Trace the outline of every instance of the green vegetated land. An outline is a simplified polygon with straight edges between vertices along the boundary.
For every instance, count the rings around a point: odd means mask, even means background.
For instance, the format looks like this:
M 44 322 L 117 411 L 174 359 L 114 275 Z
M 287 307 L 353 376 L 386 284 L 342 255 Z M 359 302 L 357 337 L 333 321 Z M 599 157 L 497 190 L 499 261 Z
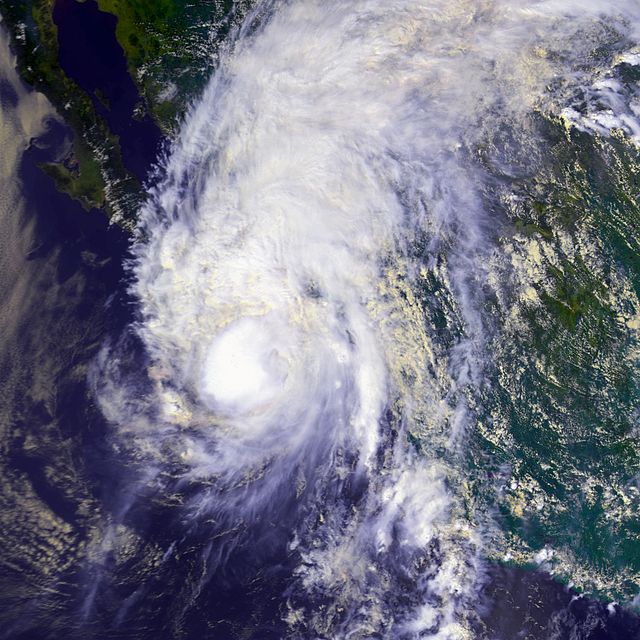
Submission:
M 90 96 L 65 74 L 58 61 L 58 36 L 52 16 L 55 0 L 0 0 L 0 13 L 9 30 L 18 59 L 19 71 L 24 80 L 46 95 L 75 135 L 72 147 L 61 161 L 42 167 L 55 180 L 58 188 L 80 201 L 85 208 L 102 207 L 115 219 L 126 226 L 131 224 L 143 197 L 139 183 L 123 165 L 119 140 L 96 111 Z M 149 112 L 165 134 L 171 135 L 189 103 L 202 87 L 215 64 L 217 48 L 222 38 L 242 17 L 250 4 L 227 1 L 196 0 L 188 3 L 178 0 L 98 0 L 100 9 L 117 16 L 116 36 L 125 53 L 130 72 L 144 100 L 143 108 Z
M 486 483 L 499 488 L 493 499 L 503 525 L 503 552 L 518 563 L 532 558 L 582 587 L 612 598 L 632 599 L 640 589 L 640 454 L 637 429 L 640 403 L 638 330 L 640 326 L 640 153 L 621 135 L 610 140 L 566 128 L 561 121 L 541 118 L 535 125 L 549 145 L 543 152 L 546 158 L 538 173 L 511 187 L 518 197 L 510 199 L 506 209 L 512 231 L 500 240 L 515 273 L 511 292 L 492 308 L 502 327 L 491 350 L 495 357 L 496 373 L 483 401 L 488 411 L 474 436 L 477 468 Z
M 118 20 L 116 31 L 117 38 L 125 53 L 131 73 L 145 98 L 154 117 L 165 132 L 170 133 L 193 97 L 200 89 L 216 63 L 219 47 L 231 29 L 238 25 L 250 7 L 252 0 L 197 0 L 187 3 L 180 0 L 97 0 L 100 8 L 117 16 Z
M 485 210 L 491 212 L 494 251 L 484 258 L 476 280 L 484 307 L 479 312 L 488 337 L 481 347 L 482 387 L 469 389 L 467 403 L 476 419 L 465 448 L 469 484 L 462 489 L 470 516 L 487 536 L 487 549 L 496 562 L 543 568 L 583 590 L 630 604 L 640 591 L 640 376 L 640 150 L 621 132 L 613 132 L 612 138 L 583 133 L 560 118 L 544 113 L 533 113 L 524 128 L 492 132 L 475 152 L 490 178 L 484 187 Z M 436 355 L 444 361 L 465 331 L 454 293 L 438 270 L 448 258 L 443 248 L 423 281 L 420 297 L 425 324 L 438 339 Z M 411 439 L 418 450 L 430 448 L 418 431 Z M 423 437 L 434 438 L 428 429 Z
M 537 555 L 552 569 L 581 586 L 612 597 L 631 598 L 640 589 L 640 518 L 638 426 L 640 396 L 638 377 L 640 314 L 640 157 L 624 136 L 610 140 L 568 129 L 562 121 L 540 115 L 533 117 L 528 138 L 547 142 L 531 153 L 543 158 L 534 174 L 524 172 L 522 179 L 506 179 L 503 188 L 487 194 L 488 205 L 504 215 L 504 228 L 498 235 L 499 250 L 508 263 L 495 277 L 506 286 L 500 297 L 488 300 L 486 312 L 496 330 L 495 341 L 486 347 L 493 359 L 492 380 L 477 403 L 485 408 L 479 426 L 471 433 L 470 462 L 474 470 L 473 492 L 502 524 L 495 545 L 504 558 L 523 564 Z M 116 35 L 148 111 L 168 136 L 175 130 L 175 124 L 216 64 L 217 46 L 250 6 L 250 2 L 198 0 L 98 0 L 100 9 L 118 17 Z M 62 162 L 44 167 L 61 188 L 88 207 L 105 206 L 111 214 L 125 212 L 121 220 L 130 223 L 142 196 L 136 180 L 123 168 L 118 140 L 95 111 L 92 101 L 59 67 L 56 29 L 52 19 L 53 0 L 0 0 L 0 11 L 11 33 L 23 79 L 45 93 L 75 133 L 73 148 Z M 455 300 L 448 298 L 444 286 L 435 277 L 424 292 L 425 318 L 444 341 L 456 342 Z
M 19 71 L 24 80 L 46 94 L 59 113 L 64 114 L 65 121 L 76 131 L 72 152 L 65 162 L 44 168 L 56 179 L 59 186 L 82 203 L 85 207 L 102 206 L 105 202 L 105 186 L 98 161 L 90 144 L 96 136 L 91 134 L 92 127 L 101 127 L 90 100 L 61 69 L 58 62 L 58 50 L 57 31 L 52 19 L 53 0 L 16 1 L 0 0 L 0 12 L 10 31 L 12 42 L 18 56 Z

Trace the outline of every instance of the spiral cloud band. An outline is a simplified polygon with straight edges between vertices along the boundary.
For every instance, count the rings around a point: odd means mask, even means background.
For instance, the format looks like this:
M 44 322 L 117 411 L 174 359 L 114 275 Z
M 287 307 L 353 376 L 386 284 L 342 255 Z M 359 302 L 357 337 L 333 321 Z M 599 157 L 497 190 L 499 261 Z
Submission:
M 567 1 L 383 0 L 297 1 L 259 3 L 190 114 L 167 160 L 164 177 L 142 213 L 140 241 L 136 245 L 132 289 L 141 307 L 137 332 L 146 353 L 146 372 L 123 372 L 117 346 L 104 349 L 95 390 L 105 415 L 116 427 L 118 446 L 158 477 L 169 468 L 176 483 L 201 486 L 183 506 L 190 518 L 215 521 L 217 541 L 207 558 L 210 575 L 219 570 L 251 531 L 257 555 L 268 538 L 266 521 L 278 523 L 289 554 L 296 558 L 286 608 L 292 637 L 410 637 L 461 638 L 470 633 L 468 610 L 483 576 L 479 558 L 482 536 L 463 515 L 455 459 L 472 421 L 471 400 L 490 362 L 482 347 L 487 328 L 479 310 L 490 280 L 492 221 L 482 194 L 490 178 L 477 158 L 485 134 L 508 122 L 515 128 L 535 108 L 563 111 L 578 126 L 589 127 L 589 113 L 570 110 L 572 89 L 590 79 L 578 65 L 586 34 L 605 14 L 627 28 L 635 4 Z M 426 319 L 419 289 L 433 273 L 447 286 L 460 335 L 446 346 L 436 344 L 437 331 Z M 560 74 L 566 81 L 556 93 L 548 93 L 549 82 Z M 631 124 L 629 95 L 617 105 Z

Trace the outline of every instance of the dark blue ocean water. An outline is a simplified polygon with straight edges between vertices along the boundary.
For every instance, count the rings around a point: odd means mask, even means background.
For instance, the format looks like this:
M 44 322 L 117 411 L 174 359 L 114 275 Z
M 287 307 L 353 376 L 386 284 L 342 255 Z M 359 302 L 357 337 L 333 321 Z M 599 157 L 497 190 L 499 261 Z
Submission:
M 57 190 L 37 164 L 51 160 L 69 132 L 53 122 L 48 132 L 24 153 L 18 170 L 26 206 L 21 228 L 29 237 L 29 250 L 24 254 L 25 273 L 30 274 L 30 286 L 42 293 L 22 308 L 15 349 L 2 356 L 0 379 L 5 401 L 12 408 L 7 440 L 0 449 L 9 469 L 29 483 L 42 505 L 70 524 L 80 539 L 89 538 L 96 520 L 124 525 L 149 544 L 133 550 L 124 560 L 108 553 L 97 560 L 80 557 L 57 575 L 55 584 L 34 581 L 16 565 L 0 564 L 0 638 L 15 640 L 132 638 L 136 640 L 182 638 L 188 640 L 253 638 L 263 640 L 281 638 L 287 633 L 281 619 L 290 569 L 285 548 L 286 528 L 277 531 L 267 553 L 259 557 L 252 550 L 252 536 L 263 530 L 259 524 L 248 526 L 245 545 L 233 551 L 224 571 L 203 579 L 209 554 L 219 552 L 220 540 L 213 538 L 210 525 L 189 521 L 181 510 L 152 492 L 135 494 L 136 474 L 110 446 L 109 429 L 90 394 L 85 375 L 106 339 L 125 335 L 130 342 L 132 368 L 144 364 L 144 353 L 127 327 L 135 318 L 135 303 L 127 296 L 124 262 L 128 254 L 129 237 L 99 211 L 88 212 Z M 603 603 L 576 596 L 543 574 L 511 568 L 490 567 L 477 636 L 505 640 L 633 640 L 640 637 L 639 618 L 618 609 L 612 615 Z M 59 0 L 56 7 L 63 66 L 86 90 L 100 89 L 112 105 L 107 118 L 113 130 L 127 133 L 125 161 L 142 181 L 153 162 L 160 137 L 153 125 L 131 121 L 132 106 L 138 98 L 115 40 L 113 19 L 98 12 L 95 3 Z M 79 472 L 78 481 L 51 474 L 52 458 L 69 451 Z M 163 564 L 151 571 L 145 555 L 154 545 L 165 553 Z M 33 379 L 56 395 L 56 403 L 41 402 Z M 20 548 L 20 527 L 2 532 L 12 545 Z M 34 505 L 13 504 L 16 523 Z M 88 516 L 83 509 L 89 495 L 94 512 Z M 0 290 L 0 301 L 10 292 Z M 47 531 L 34 533 L 46 539 Z M 10 378 L 20 384 L 5 385 Z
M 115 37 L 116 17 L 111 14 L 100 11 L 96 2 L 92 1 L 79 3 L 75 0 L 57 0 L 54 5 L 53 18 L 58 30 L 59 52 L 59 61 L 62 68 L 91 98 L 97 113 L 105 119 L 110 129 L 119 139 L 124 165 L 142 182 L 146 177 L 150 165 L 156 158 L 162 139 L 162 134 L 154 121 L 147 113 L 141 118 L 134 118 L 134 109 L 143 102 L 137 88 L 128 72 L 126 60 L 123 51 Z

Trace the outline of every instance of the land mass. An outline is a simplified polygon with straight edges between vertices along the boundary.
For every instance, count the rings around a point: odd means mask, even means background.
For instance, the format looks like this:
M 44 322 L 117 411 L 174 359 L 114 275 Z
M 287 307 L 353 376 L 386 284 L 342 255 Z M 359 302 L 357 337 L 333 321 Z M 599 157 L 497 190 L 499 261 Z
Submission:
M 216 63 L 218 48 L 225 37 L 240 21 L 250 6 L 249 0 L 241 2 L 196 0 L 186 3 L 179 0 L 82 0 L 0 0 L 0 15 L 9 32 L 22 79 L 47 96 L 74 136 L 57 161 L 43 165 L 42 169 L 55 180 L 57 187 L 79 201 L 85 209 L 103 208 L 113 220 L 129 227 L 134 223 L 136 212 L 144 198 L 143 182 L 158 151 L 157 141 L 172 136 L 191 101 L 201 90 Z

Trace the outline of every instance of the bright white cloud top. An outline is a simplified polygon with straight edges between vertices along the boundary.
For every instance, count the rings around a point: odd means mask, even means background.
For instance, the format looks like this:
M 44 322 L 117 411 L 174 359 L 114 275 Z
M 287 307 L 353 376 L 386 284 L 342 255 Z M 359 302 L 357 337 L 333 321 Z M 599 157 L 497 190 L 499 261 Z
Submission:
M 482 574 L 478 557 L 482 536 L 463 514 L 455 456 L 474 420 L 468 404 L 490 363 L 483 351 L 484 328 L 478 310 L 491 252 L 492 219 L 481 198 L 487 177 L 477 158 L 485 133 L 507 123 L 517 129 L 535 107 L 558 113 L 569 108 L 573 89 L 598 80 L 580 65 L 605 19 L 631 35 L 640 10 L 635 2 L 540 2 L 452 0 L 300 0 L 261 3 L 187 118 L 166 163 L 166 175 L 143 212 L 133 273 L 141 320 L 135 328 L 148 356 L 147 382 L 139 372 L 123 373 L 117 347 L 103 351 L 97 393 L 105 415 L 117 426 L 119 446 L 144 462 L 153 478 L 168 468 L 180 482 L 202 482 L 202 488 L 185 507 L 193 518 L 213 519 L 218 538 L 208 560 L 213 573 L 250 537 L 257 550 L 270 544 L 267 522 L 285 527 L 285 545 L 298 562 L 291 578 L 289 616 L 293 637 L 404 637 L 461 638 L 470 634 L 469 615 Z M 435 348 L 418 290 L 430 271 L 438 272 L 454 295 L 461 335 L 449 349 Z M 610 100 L 633 134 L 636 110 L 630 95 Z M 586 126 L 590 114 L 571 111 L 578 126 Z M 424 446 L 418 455 L 407 433 L 418 434 Z M 598 84 L 598 97 L 616 88 Z

